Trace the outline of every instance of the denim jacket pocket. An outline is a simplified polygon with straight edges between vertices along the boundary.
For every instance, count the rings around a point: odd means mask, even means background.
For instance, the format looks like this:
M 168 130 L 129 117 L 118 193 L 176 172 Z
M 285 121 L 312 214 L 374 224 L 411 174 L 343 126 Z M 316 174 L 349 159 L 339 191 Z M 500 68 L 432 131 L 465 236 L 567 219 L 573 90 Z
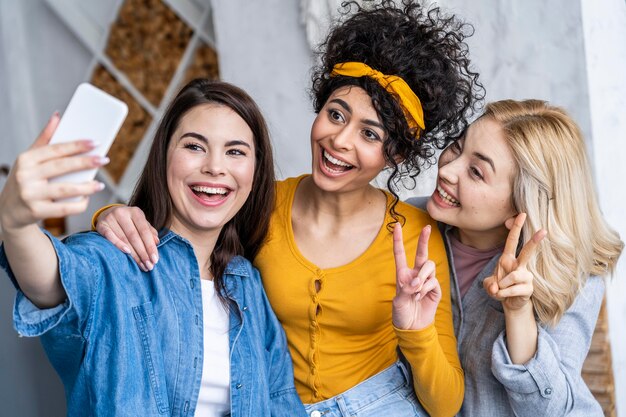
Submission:
M 162 354 L 157 344 L 155 328 L 155 320 L 152 302 L 148 302 L 132 308 L 134 317 L 138 328 L 145 360 L 148 369 L 150 381 L 156 402 L 157 408 L 160 414 L 168 414 L 170 410 L 165 382 L 165 369 Z

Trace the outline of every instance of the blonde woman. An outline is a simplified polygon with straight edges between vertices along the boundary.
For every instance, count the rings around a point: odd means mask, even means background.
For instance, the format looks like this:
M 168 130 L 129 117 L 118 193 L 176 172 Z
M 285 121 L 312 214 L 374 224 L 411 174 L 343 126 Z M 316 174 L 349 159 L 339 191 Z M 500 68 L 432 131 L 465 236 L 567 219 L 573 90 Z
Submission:
M 450 263 L 453 314 L 460 357 L 465 374 L 465 396 L 460 415 L 529 416 L 602 416 L 602 410 L 581 378 L 581 368 L 588 351 L 604 292 L 603 277 L 612 273 L 624 244 L 602 217 L 592 182 L 592 175 L 580 129 L 564 111 L 537 100 L 518 101 L 506 100 L 488 104 L 484 115 L 469 127 L 462 138 L 448 147 L 441 155 L 436 189 L 426 204 L 429 214 L 440 223 Z M 411 276 L 413 272 L 397 261 L 397 273 Z M 401 230 L 396 230 L 396 251 L 402 252 Z M 410 202 L 422 206 L 424 202 L 416 199 Z

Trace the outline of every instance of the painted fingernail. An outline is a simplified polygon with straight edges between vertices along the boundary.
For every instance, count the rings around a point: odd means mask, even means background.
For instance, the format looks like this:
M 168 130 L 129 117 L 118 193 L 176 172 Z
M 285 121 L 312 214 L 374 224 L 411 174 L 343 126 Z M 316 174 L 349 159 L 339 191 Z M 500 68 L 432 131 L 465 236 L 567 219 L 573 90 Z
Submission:
M 144 264 L 142 263 L 140 263 L 139 266 L 144 272 L 148 272 L 148 271 Z
M 420 280 L 417 278 L 412 281 L 411 282 L 411 286 L 417 286 L 419 284 Z
M 95 157 L 95 159 L 96 163 L 102 166 L 107 164 L 111 161 L 110 160 L 109 158 L 105 156 L 106 157 Z
M 129 247 L 127 246 L 123 246 L 122 249 L 123 252 L 130 255 L 131 253 L 131 251 Z
M 151 271 L 154 267 L 155 266 L 151 263 L 153 262 L 148 261 L 144 261 L 144 263 L 148 269 L 149 270 Z
M 97 191 L 101 191 L 105 188 L 105 184 L 101 182 L 97 182 L 95 187 Z
M 152 253 L 154 254 L 151 255 L 151 259 L 154 264 L 158 263 L 159 258 L 158 258 L 157 254 Z

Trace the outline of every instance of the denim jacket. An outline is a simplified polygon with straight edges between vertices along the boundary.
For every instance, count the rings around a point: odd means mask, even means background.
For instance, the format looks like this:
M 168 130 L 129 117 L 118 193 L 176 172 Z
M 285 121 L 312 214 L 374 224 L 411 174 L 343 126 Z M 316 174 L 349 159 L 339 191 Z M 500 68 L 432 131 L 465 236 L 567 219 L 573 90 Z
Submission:
M 167 231 L 161 237 L 159 247 L 160 261 L 149 274 L 141 271 L 131 257 L 121 252 L 95 232 L 72 235 L 62 243 L 49 235 L 59 260 L 59 272 L 68 298 L 62 304 L 50 309 L 38 309 L 21 292 L 9 267 L 3 248 L 0 249 L 0 263 L 18 289 L 14 309 L 14 327 L 24 336 L 39 336 L 50 360 L 64 383 L 69 416 L 194 416 L 201 381 L 203 354 L 203 319 L 199 269 L 192 246 L 182 237 Z M 283 330 L 269 305 L 257 270 L 245 259 L 236 256 L 227 267 L 224 275 L 227 297 L 234 302 L 230 311 L 231 415 L 236 417 L 259 416 L 297 416 L 306 414 L 294 387 L 292 364 Z

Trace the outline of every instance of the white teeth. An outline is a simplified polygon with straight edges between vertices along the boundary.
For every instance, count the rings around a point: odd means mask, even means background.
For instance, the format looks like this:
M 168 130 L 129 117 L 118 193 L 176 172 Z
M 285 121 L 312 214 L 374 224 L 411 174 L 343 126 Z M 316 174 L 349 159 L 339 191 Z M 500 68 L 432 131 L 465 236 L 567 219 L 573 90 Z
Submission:
M 193 186 L 191 187 L 194 191 L 209 194 L 219 194 L 224 195 L 228 193 L 228 190 L 225 188 L 210 187 L 200 186 Z
M 352 165 L 346 163 L 333 157 L 325 150 L 324 149 L 323 154 L 324 156 L 327 160 L 336 165 L 345 167 L 350 168 L 352 168 Z
M 460 206 L 460 202 L 452 197 L 447 193 L 443 190 L 441 186 L 437 185 L 437 190 L 439 194 L 444 200 L 452 205 L 456 206 Z

